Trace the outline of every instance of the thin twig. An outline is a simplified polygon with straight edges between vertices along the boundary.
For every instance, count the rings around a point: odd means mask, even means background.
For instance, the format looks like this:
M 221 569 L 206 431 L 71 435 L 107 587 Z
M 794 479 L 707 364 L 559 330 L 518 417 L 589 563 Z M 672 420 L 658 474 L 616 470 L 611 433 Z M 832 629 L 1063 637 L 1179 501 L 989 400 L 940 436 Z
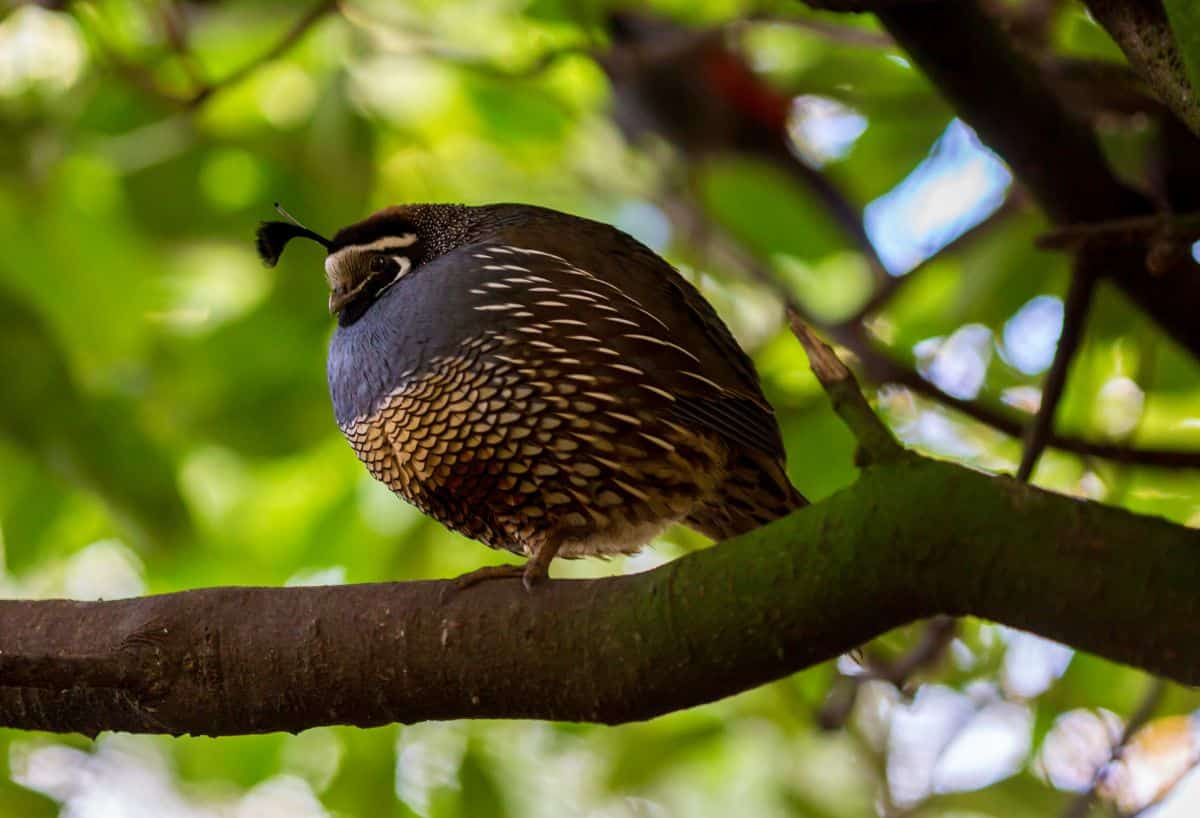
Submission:
M 1041 400 L 1036 414 L 1026 433 L 1022 457 L 1016 475 L 1018 480 L 1028 481 L 1042 453 L 1046 447 L 1053 429 L 1055 414 L 1064 391 L 1070 368 L 1083 337 L 1087 316 L 1098 280 L 1087 257 L 1081 254 L 1076 257 L 1064 306 L 1063 322 L 1053 361 L 1043 385 Z
M 761 158 L 771 162 L 789 175 L 816 197 L 844 235 L 864 259 L 871 271 L 876 287 L 883 287 L 894 278 L 888 271 L 866 230 L 862 216 L 862 208 L 852 201 L 828 175 L 820 169 L 809 164 L 800 157 L 791 155 L 777 157 L 764 152 Z
M 660 201 L 669 216 L 686 233 L 700 236 L 725 263 L 734 265 L 775 294 L 787 308 L 799 314 L 804 321 L 819 327 L 835 341 L 849 350 L 858 358 L 866 378 L 875 384 L 895 384 L 962 414 L 995 430 L 1013 437 L 1021 437 L 1025 434 L 1027 421 L 1006 408 L 979 401 L 964 400 L 947 394 L 923 376 L 911 365 L 896 359 L 891 353 L 876 346 L 864 331 L 860 322 L 844 321 L 828 326 L 804 308 L 761 260 L 708 218 L 691 200 L 684 197 L 670 197 Z M 1086 457 L 1092 457 L 1125 464 L 1168 469 L 1200 469 L 1200 452 L 1161 447 L 1131 446 L 1127 441 L 1112 443 L 1090 440 L 1072 435 L 1052 432 L 1047 439 L 1050 447 Z M 962 247 L 959 239 L 944 248 L 934 259 Z
M 912 649 L 893 662 L 878 666 L 873 661 L 870 672 L 877 678 L 886 679 L 901 689 L 916 672 L 935 663 L 944 655 L 945 651 L 957 634 L 957 620 L 949 616 L 939 616 L 930 620 L 926 625 L 920 639 Z
M 1144 694 L 1137 707 L 1126 723 L 1119 740 L 1111 747 L 1109 763 L 1116 759 L 1140 729 L 1147 723 L 1161 703 L 1168 685 L 1163 679 L 1154 677 L 1150 681 Z M 1103 771 L 1107 764 L 1102 764 L 1097 770 L 1089 789 L 1070 802 L 1061 818 L 1085 818 L 1098 797 L 1098 789 Z
M 340 8 L 343 18 L 352 25 L 371 37 L 378 46 L 389 53 L 399 56 L 429 59 L 483 76 L 505 80 L 524 80 L 533 79 L 545 73 L 562 59 L 572 56 L 595 57 L 597 52 L 592 46 L 585 44 L 569 45 L 544 51 L 524 65 L 511 68 L 497 62 L 494 57 L 448 47 L 439 43 L 434 33 L 410 25 L 401 30 L 395 23 L 370 14 L 357 5 L 343 4 Z
M 1039 236 L 1035 241 L 1038 248 L 1072 250 L 1091 244 L 1108 246 L 1125 245 L 1143 245 L 1165 230 L 1180 238 L 1200 238 L 1200 213 L 1177 214 L 1157 213 L 1151 215 L 1088 223 L 1062 225 Z
M 943 615 L 932 618 L 924 624 L 920 639 L 907 651 L 890 662 L 867 654 L 863 672 L 850 676 L 840 676 L 817 713 L 817 720 L 822 729 L 829 730 L 839 729 L 844 725 L 853 709 L 861 684 L 873 680 L 884 680 L 904 692 L 915 674 L 938 663 L 957 634 L 958 621 L 952 617 Z
M 1055 53 L 1048 53 L 1037 58 L 1037 65 L 1043 79 L 1066 104 L 1071 111 L 1094 122 L 1138 122 L 1138 118 L 1148 116 L 1158 119 L 1174 116 L 1154 96 L 1140 76 L 1125 63 L 1091 58 L 1070 57 Z
M 198 89 L 189 101 L 189 105 L 194 106 L 201 104 L 215 93 L 239 83 L 266 64 L 274 61 L 291 49 L 318 22 L 328 14 L 339 9 L 338 0 L 322 0 L 297 19 L 287 31 L 271 46 L 256 58 L 252 59 L 222 78 Z
M 169 13 L 164 14 L 166 36 L 173 52 L 181 62 L 192 84 L 192 89 L 184 93 L 167 88 L 157 81 L 149 69 L 126 58 L 115 45 L 106 38 L 99 25 L 88 26 L 100 57 L 116 73 L 143 92 L 169 105 L 186 109 L 193 109 L 208 101 L 213 95 L 242 81 L 268 63 L 277 59 L 289 50 L 318 22 L 328 14 L 338 9 L 338 0 L 322 0 L 303 15 L 268 49 L 218 80 L 204 81 L 199 65 L 190 49 L 180 23 Z
M 1183 268 L 1191 263 L 1191 247 L 1200 236 L 1200 214 L 1192 213 L 1182 215 L 1160 213 L 1148 216 L 1066 226 L 1047 233 L 1038 238 L 1038 246 L 1048 249 L 1080 249 L 1092 247 L 1146 247 L 1145 268 L 1154 276 L 1161 276 Z
M 859 357 L 869 378 L 876 383 L 890 383 L 904 387 L 919 395 L 960 413 L 995 430 L 1014 437 L 1021 437 L 1025 432 L 1025 423 L 1008 410 L 976 400 L 966 400 L 946 394 L 909 365 L 899 362 L 888 353 L 861 339 L 845 345 Z M 1094 457 L 1125 464 L 1170 469 L 1200 469 L 1200 452 L 1163 447 L 1141 446 L 1096 441 L 1072 435 L 1052 432 L 1047 439 L 1049 447 L 1084 456 Z
M 207 81 L 201 66 L 191 49 L 185 16 L 179 4 L 170 0 L 166 0 L 161 4 L 160 15 L 165 38 L 192 84 L 196 86 L 204 86 Z
M 126 59 L 104 33 L 98 19 L 98 13 L 91 5 L 83 5 L 78 7 L 77 15 L 80 19 L 83 30 L 90 35 L 97 58 L 113 72 L 140 91 L 159 100 L 175 106 L 184 105 L 187 99 L 162 86 L 146 67 Z M 91 17 L 91 25 L 83 25 L 83 16 Z
M 835 410 L 855 435 L 861 451 L 875 464 L 901 461 L 907 454 L 890 430 L 870 406 L 849 369 L 840 361 L 832 349 L 820 339 L 795 311 L 789 309 L 788 316 L 790 328 L 807 353 L 811 369 L 830 397 Z

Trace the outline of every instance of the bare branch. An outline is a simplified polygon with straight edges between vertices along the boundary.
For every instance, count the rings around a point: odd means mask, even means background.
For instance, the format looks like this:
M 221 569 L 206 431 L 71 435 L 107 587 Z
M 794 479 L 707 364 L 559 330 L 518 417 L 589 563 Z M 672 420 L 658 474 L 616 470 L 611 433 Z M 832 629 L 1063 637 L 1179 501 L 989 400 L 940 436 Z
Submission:
M 242 81 L 268 63 L 279 58 L 299 42 L 317 22 L 338 9 L 338 0 L 322 0 L 297 19 L 279 39 L 261 54 L 220 79 L 205 82 L 202 72 L 188 43 L 186 32 L 176 10 L 163 10 L 163 21 L 166 37 L 173 52 L 180 61 L 193 86 L 189 91 L 181 93 L 161 85 L 149 69 L 132 61 L 123 55 L 117 47 L 106 38 L 99 25 L 88 26 L 90 34 L 96 44 L 98 55 L 116 73 L 145 93 L 170 106 L 187 109 L 198 107 L 217 93 Z M 94 17 L 95 11 L 84 8 Z
M 1021 460 L 1016 475 L 1018 480 L 1029 481 L 1052 433 L 1056 411 L 1064 391 L 1070 367 L 1083 338 L 1086 320 L 1098 279 L 1086 254 L 1076 255 L 1068 291 L 1064 304 L 1064 317 L 1053 361 L 1043 384 L 1041 400 L 1036 414 L 1027 431 Z
M 904 453 L 870 412 L 847 370 L 803 329 L 822 379 L 865 448 L 880 455 L 852 487 L 763 528 L 646 573 L 591 581 L 554 581 L 530 594 L 516 581 L 493 581 L 443 599 L 447 582 L 423 582 L 307 588 L 219 588 L 108 602 L 0 600 L 0 726 L 94 734 L 100 730 L 217 735 L 454 718 L 547 718 L 615 723 L 646 718 L 727 696 L 838 655 L 895 626 L 939 613 L 982 616 L 1189 683 L 1200 681 L 1200 626 L 1187 613 L 1200 605 L 1200 531 L 1042 491 L 1011 480 Z
M 1146 216 L 1119 219 L 1090 223 L 1062 225 L 1038 237 L 1037 246 L 1043 249 L 1076 249 L 1085 245 L 1144 245 L 1155 235 L 1164 230 L 1170 230 L 1181 239 L 1200 238 L 1200 213 L 1178 214 L 1160 213 Z
M 187 104 L 194 106 L 200 104 L 217 92 L 239 83 L 268 63 L 272 62 L 284 55 L 306 35 L 312 27 L 327 15 L 338 10 L 339 6 L 338 0 L 322 0 L 297 19 L 277 41 L 256 58 L 252 59 L 224 77 L 197 89 Z
M 1145 692 L 1137 707 L 1124 726 L 1121 737 L 1111 748 L 1109 762 L 1115 760 L 1141 728 L 1148 722 L 1161 703 L 1167 689 L 1167 684 L 1163 679 L 1153 678 L 1148 681 Z M 1091 786 L 1068 804 L 1067 809 L 1062 813 L 1062 818 L 1086 818 L 1096 800 L 1104 765 L 1097 769 Z
M 861 447 L 874 464 L 903 460 L 905 452 L 892 433 L 871 408 L 850 371 L 837 357 L 831 348 L 819 339 L 795 310 L 789 310 L 788 317 L 791 329 L 806 351 L 812 370 L 832 400 L 835 410 L 855 435 Z
M 1126 218 L 1087 224 L 1066 225 L 1044 234 L 1037 239 L 1038 246 L 1047 249 L 1076 249 L 1088 247 L 1120 247 L 1145 248 L 1145 267 L 1154 277 L 1185 269 L 1191 262 L 1191 247 L 1200 237 L 1200 213 L 1179 214 L 1161 213 L 1148 216 Z
M 83 30 L 87 33 L 93 43 L 97 58 L 114 73 L 146 95 L 173 106 L 183 106 L 187 104 L 187 99 L 160 84 L 149 69 L 127 59 L 113 43 L 109 41 L 97 19 L 98 12 L 89 5 L 79 6 L 80 19 L 85 15 L 91 18 L 91 25 L 82 25 Z
M 1095 137 L 1085 122 L 1070 114 L 1060 99 L 1049 89 L 1035 63 L 1017 51 L 989 17 L 980 10 L 978 0 L 927 0 L 883 9 L 878 13 L 885 27 L 986 144 L 1004 158 L 1041 207 L 1057 223 L 1095 222 L 1146 215 L 1155 210 L 1149 200 L 1120 182 L 1109 167 Z M 1200 355 L 1200 326 L 1193 317 L 1195 265 L 1189 260 L 1186 276 L 1147 277 L 1144 251 L 1114 248 L 1107 258 L 1109 275 L 1125 294 L 1148 313 L 1172 337 L 1194 355 Z
M 842 728 L 853 710 L 860 687 L 865 682 L 873 680 L 887 681 L 902 691 L 907 687 L 915 674 L 938 663 L 958 633 L 958 620 L 948 616 L 937 616 L 925 623 L 918 641 L 905 653 L 890 662 L 866 653 L 863 672 L 850 676 L 839 676 L 817 714 L 817 721 L 822 729 L 832 730 Z
M 834 325 L 825 325 L 799 303 L 759 258 L 741 245 L 707 217 L 699 207 L 686 197 L 668 197 L 661 202 L 671 218 L 681 229 L 719 254 L 723 262 L 736 266 L 751 278 L 771 290 L 787 308 L 807 323 L 817 326 L 857 357 L 867 380 L 875 384 L 896 384 L 1012 437 L 1024 437 L 1029 420 L 1013 411 L 978 400 L 965 400 L 944 393 L 909 364 L 903 363 L 875 345 L 864 331 L 860 321 L 846 320 Z M 1124 464 L 1169 469 L 1200 468 L 1200 451 L 1130 445 L 1128 441 L 1102 442 L 1051 431 L 1046 439 L 1049 446 L 1086 457 L 1093 457 Z M 945 247 L 934 259 L 957 250 L 985 230 L 986 221 Z M 933 259 L 930 259 L 903 279 L 909 279 Z M 1019 200 L 1010 199 L 1003 208 L 1016 207 Z
M 870 662 L 869 675 L 889 681 L 898 687 L 903 687 L 916 672 L 938 661 L 958 633 L 958 622 L 951 617 L 937 616 L 928 622 L 919 641 L 906 653 L 893 662 L 889 663 Z
M 511 67 L 498 63 L 494 57 L 448 47 L 441 44 L 433 33 L 413 26 L 403 28 L 368 12 L 358 5 L 341 5 L 342 15 L 349 23 L 369 36 L 378 47 L 392 54 L 433 60 L 480 75 L 505 80 L 527 80 L 536 78 L 550 69 L 562 59 L 572 56 L 595 57 L 596 50 L 588 45 L 572 45 L 545 51 L 523 66 Z
M 1012 437 L 1023 437 L 1027 428 L 1026 421 L 1012 411 L 977 400 L 966 400 L 946 394 L 911 366 L 898 361 L 888 353 L 877 348 L 865 336 L 838 335 L 837 340 L 853 352 L 861 361 L 865 374 L 873 383 L 890 383 L 901 386 Z M 1122 464 L 1168 469 L 1200 469 L 1200 452 L 1161 447 L 1131 445 L 1126 442 L 1101 442 L 1066 434 L 1051 432 L 1048 438 L 1048 446 L 1083 456 L 1105 459 Z
M 1037 60 L 1043 78 L 1056 94 L 1063 99 L 1073 113 L 1098 123 L 1127 120 L 1135 124 L 1139 117 L 1150 116 L 1157 118 L 1167 115 L 1174 119 L 1167 109 L 1155 98 L 1144 81 L 1126 64 L 1112 61 L 1048 54 Z
M 894 279 L 887 270 L 865 228 L 862 216 L 862 208 L 852 202 L 838 186 L 820 169 L 812 166 L 798 157 L 788 155 L 781 162 L 777 157 L 773 162 L 794 178 L 800 185 L 814 195 L 868 265 L 877 287 L 882 287 Z M 768 156 L 761 157 L 770 160 Z
M 203 70 L 191 50 L 186 20 L 178 2 L 169 1 L 161 3 L 160 14 L 163 31 L 170 46 L 193 85 L 198 87 L 207 83 Z

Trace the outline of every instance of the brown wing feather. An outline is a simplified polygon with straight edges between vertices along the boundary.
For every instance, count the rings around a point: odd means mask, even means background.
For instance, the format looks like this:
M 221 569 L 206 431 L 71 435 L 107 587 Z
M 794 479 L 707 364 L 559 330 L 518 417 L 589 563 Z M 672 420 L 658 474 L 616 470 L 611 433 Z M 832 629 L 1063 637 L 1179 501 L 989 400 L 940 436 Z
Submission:
M 622 350 L 635 366 L 654 372 L 663 389 L 671 393 L 675 400 L 669 414 L 681 422 L 696 423 L 714 431 L 735 445 L 754 448 L 781 462 L 785 455 L 774 413 L 764 397 L 754 365 L 705 298 L 670 265 L 635 239 L 605 224 L 549 211 L 542 212 L 535 246 L 545 255 L 528 254 L 525 260 L 535 259 L 549 270 L 566 266 L 590 275 L 616 311 L 614 316 L 638 325 L 629 333 L 656 338 L 668 344 L 658 344 L 625 338 Z M 516 248 L 529 243 L 528 212 L 523 225 L 504 238 Z M 617 270 L 617 275 L 601 276 L 604 270 Z

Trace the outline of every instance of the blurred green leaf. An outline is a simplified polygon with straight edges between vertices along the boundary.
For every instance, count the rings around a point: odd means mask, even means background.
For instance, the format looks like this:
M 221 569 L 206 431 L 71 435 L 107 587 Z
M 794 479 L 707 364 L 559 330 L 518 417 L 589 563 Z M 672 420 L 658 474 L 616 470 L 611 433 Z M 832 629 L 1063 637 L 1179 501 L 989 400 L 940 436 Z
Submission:
M 175 484 L 175 465 L 137 426 L 137 405 L 120 397 L 100 399 L 84 395 L 77 387 L 56 340 L 42 320 L 16 296 L 0 288 L 0 313 L 6 317 L 0 325 L 0 371 L 5 375 L 7 400 L 0 402 L 0 433 L 32 456 L 40 458 L 61 477 L 101 496 L 126 531 L 142 544 L 175 545 L 189 532 L 189 516 Z

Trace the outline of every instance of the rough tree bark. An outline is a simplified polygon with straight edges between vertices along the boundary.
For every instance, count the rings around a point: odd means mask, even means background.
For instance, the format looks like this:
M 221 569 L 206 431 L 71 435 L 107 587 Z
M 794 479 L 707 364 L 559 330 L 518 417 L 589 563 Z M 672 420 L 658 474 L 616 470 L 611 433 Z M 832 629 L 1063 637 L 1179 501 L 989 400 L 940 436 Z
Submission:
M 1088 10 L 1107 31 L 1137 71 L 1154 91 L 1159 100 L 1200 137 L 1200 98 L 1189 82 L 1183 58 L 1169 24 L 1168 16 L 1161 0 L 1084 0 Z
M 870 410 L 846 368 L 802 329 L 818 376 L 858 439 L 867 463 L 855 485 L 769 526 L 643 574 L 600 580 L 551 582 L 528 595 L 518 581 L 492 581 L 442 600 L 444 581 L 308 588 L 216 588 L 109 602 L 0 601 L 0 725 L 94 734 L 99 730 L 227 735 L 345 723 L 359 725 L 470 717 L 537 718 L 615 723 L 643 719 L 727 696 L 829 659 L 893 627 L 936 613 L 973 614 L 1032 631 L 1190 684 L 1200 682 L 1200 532 L 905 452 Z

